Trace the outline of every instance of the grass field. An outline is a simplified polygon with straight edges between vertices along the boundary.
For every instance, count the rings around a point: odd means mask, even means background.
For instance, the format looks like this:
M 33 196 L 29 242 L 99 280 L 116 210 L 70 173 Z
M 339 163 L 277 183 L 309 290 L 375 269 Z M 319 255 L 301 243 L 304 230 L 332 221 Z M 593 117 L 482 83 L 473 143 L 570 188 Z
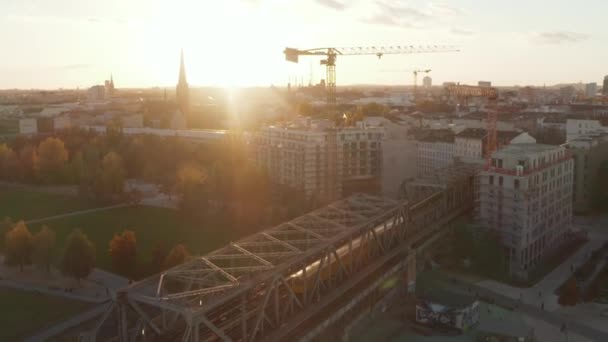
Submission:
M 0 310 L 0 341 L 19 341 L 28 336 L 39 332 L 89 308 L 91 304 L 87 303 L 69 300 L 57 297 L 9 289 L 0 289 L 0 301 L 4 310 Z
M 230 241 L 238 238 L 239 234 L 235 233 L 231 226 L 213 221 L 203 222 L 199 227 L 181 218 L 179 212 L 171 209 L 137 206 L 85 214 L 28 225 L 31 232 L 35 233 L 45 224 L 56 233 L 55 261 L 59 261 L 65 246 L 66 237 L 76 228 L 80 229 L 89 237 L 96 247 L 97 266 L 111 271 L 111 262 L 108 254 L 109 242 L 113 235 L 128 229 L 136 232 L 139 268 L 143 270 L 151 258 L 151 252 L 158 243 L 163 243 L 168 249 L 179 243 L 184 243 L 193 254 L 204 253 L 218 248 Z M 33 192 L 21 189 L 0 187 L 0 219 L 8 216 L 15 220 L 24 219 L 24 220 L 41 218 L 96 207 L 95 203 L 69 196 Z M 144 271 L 142 275 L 148 275 Z
M 169 248 L 179 243 L 184 243 L 193 254 L 204 253 L 218 248 L 237 237 L 233 230 L 218 223 L 209 222 L 200 227 L 195 226 L 180 217 L 177 211 L 169 209 L 139 206 L 122 208 L 59 219 L 44 223 L 57 233 L 57 251 L 63 251 L 66 236 L 75 228 L 79 228 L 89 237 L 96 247 L 97 265 L 104 269 L 111 270 L 111 265 L 108 253 L 109 243 L 114 234 L 128 229 L 134 231 L 137 239 L 138 261 L 142 266 L 151 259 L 151 252 L 160 241 Z M 37 231 L 43 225 L 42 223 L 29 226 L 32 231 Z
M 96 207 L 95 203 L 78 198 L 60 195 L 27 191 L 22 189 L 5 187 L 0 187 L 0 221 L 6 217 L 11 217 L 13 221 L 37 219 Z

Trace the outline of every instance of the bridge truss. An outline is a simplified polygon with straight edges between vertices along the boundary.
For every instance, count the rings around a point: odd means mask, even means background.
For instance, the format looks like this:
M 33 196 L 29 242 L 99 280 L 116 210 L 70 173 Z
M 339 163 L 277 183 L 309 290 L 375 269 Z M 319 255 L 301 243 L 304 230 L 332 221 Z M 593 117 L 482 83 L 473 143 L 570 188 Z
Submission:
M 436 190 L 415 203 L 394 200 L 361 194 L 352 196 L 226 246 L 204 256 L 195 257 L 183 264 L 136 283 L 116 294 L 113 304 L 93 330 L 83 336 L 82 340 L 94 341 L 99 335 L 100 329 L 110 321 L 109 317 L 116 317 L 118 337 L 113 339 L 123 342 L 144 340 L 149 341 L 253 341 L 276 335 L 291 319 L 309 310 L 331 295 L 332 291 L 356 275 L 361 274 L 373 261 L 402 249 L 410 237 L 420 235 L 422 229 L 433 224 L 449 213 L 469 207 L 473 197 L 471 188 L 472 176 L 464 171 L 463 180 L 453 186 Z

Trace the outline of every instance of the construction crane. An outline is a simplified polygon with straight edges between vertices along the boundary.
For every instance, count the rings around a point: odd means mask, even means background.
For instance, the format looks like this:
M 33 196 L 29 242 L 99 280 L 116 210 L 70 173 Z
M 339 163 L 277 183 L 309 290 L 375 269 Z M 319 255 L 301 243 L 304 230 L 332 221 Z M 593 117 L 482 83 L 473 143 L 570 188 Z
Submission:
M 487 145 L 485 159 L 486 157 L 486 167 L 490 167 L 491 163 L 492 153 L 496 151 L 497 147 L 497 116 L 496 103 L 499 94 L 497 89 L 492 87 L 485 87 L 462 85 L 450 85 L 445 88 L 449 94 L 465 100 L 470 97 L 486 97 L 489 101 L 487 111 L 486 127 L 487 133 Z
M 431 69 L 427 69 L 425 70 L 413 70 L 414 80 L 414 98 L 416 102 L 418 98 L 417 85 L 418 73 L 424 73 L 426 74 L 432 71 Z
M 452 46 L 445 46 L 433 45 L 421 46 L 406 45 L 402 46 L 352 47 L 332 48 L 316 48 L 304 50 L 286 47 L 284 51 L 286 60 L 297 64 L 300 56 L 320 56 L 325 58 L 319 63 L 326 66 L 326 81 L 327 103 L 333 106 L 336 102 L 336 64 L 337 56 L 356 55 L 374 55 L 380 58 L 384 55 L 391 54 L 405 54 L 422 53 L 445 52 L 457 52 L 459 50 Z

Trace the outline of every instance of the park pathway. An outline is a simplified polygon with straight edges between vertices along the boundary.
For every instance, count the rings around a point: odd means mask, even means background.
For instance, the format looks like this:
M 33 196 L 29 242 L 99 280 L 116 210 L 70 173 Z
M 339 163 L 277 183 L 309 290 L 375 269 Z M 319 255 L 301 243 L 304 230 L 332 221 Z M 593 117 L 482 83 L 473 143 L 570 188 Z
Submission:
M 98 212 L 110 210 L 120 208 L 132 206 L 134 204 L 128 203 L 119 204 L 105 207 L 89 209 L 68 213 L 57 215 L 47 217 L 38 219 L 34 219 L 25 221 L 26 225 L 46 222 L 58 219 L 88 214 Z

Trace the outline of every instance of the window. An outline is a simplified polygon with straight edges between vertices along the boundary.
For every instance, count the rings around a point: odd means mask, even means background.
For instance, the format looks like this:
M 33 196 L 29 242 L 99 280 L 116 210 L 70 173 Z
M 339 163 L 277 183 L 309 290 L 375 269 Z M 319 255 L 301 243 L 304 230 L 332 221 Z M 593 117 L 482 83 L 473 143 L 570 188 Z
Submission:
M 492 176 L 489 176 L 489 184 L 492 185 L 494 184 L 494 176 L 490 175 Z
M 499 186 L 502 186 L 503 184 L 503 177 L 501 176 L 499 176 Z
M 514 187 L 515 189 L 519 189 L 520 185 L 520 181 L 517 179 L 515 179 L 514 182 Z

